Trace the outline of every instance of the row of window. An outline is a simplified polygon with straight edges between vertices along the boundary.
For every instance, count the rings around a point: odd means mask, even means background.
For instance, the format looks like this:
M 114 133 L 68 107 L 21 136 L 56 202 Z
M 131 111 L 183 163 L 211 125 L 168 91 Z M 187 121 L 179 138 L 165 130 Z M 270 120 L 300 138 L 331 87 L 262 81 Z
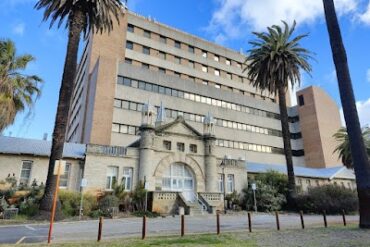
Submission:
M 135 126 L 121 124 L 117 123 L 113 123 L 112 126 L 112 132 L 124 134 L 134 135 L 138 135 L 139 131 L 139 127 Z
M 172 150 L 172 142 L 167 140 L 164 140 L 163 143 L 163 148 L 166 150 Z M 184 152 L 185 152 L 185 144 L 181 142 L 177 142 L 177 151 Z M 197 145 L 195 144 L 190 144 L 189 147 L 189 151 L 192 153 L 197 153 Z
M 224 179 L 225 175 L 227 177 L 226 184 L 226 193 L 233 193 L 235 189 L 235 185 L 234 176 L 233 174 L 219 174 L 219 180 L 218 178 L 219 184 L 219 191 L 222 193 L 224 193 L 224 189 L 225 185 Z
M 131 41 L 126 41 L 126 49 L 133 50 L 134 50 L 134 45 L 142 46 L 141 47 L 142 53 L 146 55 L 157 55 L 160 59 L 165 60 L 167 60 L 169 55 L 173 56 L 162 51 L 158 51 L 150 48 L 150 47 L 137 44 Z M 188 60 L 184 58 L 178 56 L 174 56 L 173 59 L 175 64 L 186 65 L 194 70 L 195 68 L 197 63 L 191 60 Z M 201 68 L 201 71 L 205 73 L 209 73 L 210 69 L 210 67 L 213 71 L 213 75 L 220 77 L 221 75 L 221 70 L 216 68 L 207 66 L 208 65 L 203 64 L 199 64 Z M 248 80 L 247 79 L 242 77 L 243 76 L 236 75 L 229 72 L 222 72 L 225 74 L 225 78 L 239 82 L 248 82 Z M 154 51 L 154 54 L 150 54 L 153 53 Z
M 118 184 L 119 167 L 115 166 L 109 166 L 108 168 L 107 166 L 106 181 L 106 190 L 113 190 L 117 184 L 118 185 L 123 186 L 124 190 L 127 191 L 131 191 L 132 187 L 133 169 L 130 167 L 124 167 L 122 173 L 122 177 L 121 182 L 122 183 Z
M 174 47 L 180 49 L 183 47 L 181 46 L 186 46 L 189 48 L 187 49 L 189 53 L 195 54 L 195 47 L 190 45 L 187 45 L 179 41 L 175 40 L 174 41 Z M 231 66 L 233 62 L 238 68 L 242 69 L 242 65 L 241 63 L 236 61 L 232 61 L 231 59 L 225 58 L 225 61 L 224 59 L 226 65 Z M 148 30 L 143 30 L 143 36 L 150 39 L 152 36 L 152 32 Z M 162 35 L 159 35 L 159 42 L 165 44 L 167 44 L 168 38 Z M 210 57 L 209 54 L 210 54 L 208 51 L 200 49 L 201 51 L 201 56 L 206 59 Z M 128 31 L 132 33 L 134 33 L 136 28 L 139 28 L 131 24 L 128 24 Z M 219 62 L 222 60 L 220 55 L 214 54 L 213 55 L 213 60 L 217 62 Z
M 305 182 L 308 187 L 316 186 L 317 187 L 326 184 L 321 181 L 317 179 L 305 179 Z M 352 189 L 352 184 L 351 182 L 347 182 L 347 186 L 342 180 L 340 183 L 340 185 L 343 189 L 344 188 Z M 303 184 L 303 180 L 302 178 L 298 178 L 297 180 L 297 184 L 300 186 L 304 185 Z M 339 184 L 335 181 L 332 183 L 336 186 L 339 186 Z
M 243 112 L 263 117 L 271 118 L 276 119 L 280 119 L 280 115 L 275 113 L 265 111 L 250 107 L 233 103 L 227 102 L 228 101 L 219 100 L 208 97 L 179 90 L 161 86 L 155 84 L 142 81 L 139 81 L 132 79 L 126 77 L 118 76 L 117 83 L 123 85 L 132 87 L 161 94 L 165 94 L 169 96 L 177 97 L 186 99 L 197 102 L 215 106 L 237 111 Z
M 236 122 L 217 118 L 215 118 L 216 124 L 217 126 L 241 130 L 249 132 L 264 134 L 268 135 L 281 137 L 283 132 L 277 130 L 250 125 Z M 166 108 L 166 116 L 174 119 L 179 116 L 183 116 L 185 120 L 203 123 L 204 119 L 203 115 L 194 114 Z M 141 112 L 142 110 L 143 104 L 130 101 L 115 99 L 114 106 L 120 108 Z M 156 106 L 158 112 L 160 106 Z M 297 134 L 293 133 L 292 136 Z M 296 133 L 299 134 L 301 133 Z
M 22 164 L 21 171 L 19 181 L 19 185 L 26 186 L 30 186 L 31 184 L 31 178 L 33 166 L 33 161 L 27 160 L 23 161 L 22 160 Z M 62 188 L 67 188 L 71 171 L 71 165 L 70 163 L 66 163 L 65 169 L 63 174 L 60 176 L 59 185 Z

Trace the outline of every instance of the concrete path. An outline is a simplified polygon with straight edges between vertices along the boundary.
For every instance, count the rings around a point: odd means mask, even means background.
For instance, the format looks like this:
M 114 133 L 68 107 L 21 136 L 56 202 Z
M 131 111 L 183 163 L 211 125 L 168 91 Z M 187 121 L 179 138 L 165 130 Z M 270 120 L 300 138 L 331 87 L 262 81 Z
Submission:
M 14 225 L 0 226 L 0 244 L 31 243 L 46 242 L 47 238 L 49 225 L 45 224 L 30 224 L 28 225 Z M 98 228 L 98 220 L 89 220 L 91 221 L 69 222 L 54 223 L 53 242 L 61 242 L 83 240 L 96 240 Z M 142 228 L 142 218 L 126 218 L 122 219 L 105 219 L 103 223 L 103 233 L 102 240 L 107 239 L 129 237 L 140 237 Z M 180 234 L 180 216 L 171 217 L 161 218 L 147 219 L 147 236 L 160 235 L 175 235 Z M 196 233 L 216 233 L 216 216 L 212 215 L 205 215 L 203 216 L 185 216 L 185 234 Z M 220 215 L 220 224 L 221 232 L 243 231 L 248 229 L 248 222 L 246 213 L 234 215 Z M 275 214 L 252 214 L 252 226 L 253 230 L 276 230 Z M 284 214 L 280 215 L 280 229 L 286 229 L 301 228 L 300 216 L 296 214 Z M 323 217 L 319 215 L 304 215 L 306 228 L 315 227 L 324 227 Z M 328 225 L 338 224 L 342 224 L 342 216 L 327 216 Z M 347 223 L 358 223 L 360 217 L 356 216 L 347 216 Z

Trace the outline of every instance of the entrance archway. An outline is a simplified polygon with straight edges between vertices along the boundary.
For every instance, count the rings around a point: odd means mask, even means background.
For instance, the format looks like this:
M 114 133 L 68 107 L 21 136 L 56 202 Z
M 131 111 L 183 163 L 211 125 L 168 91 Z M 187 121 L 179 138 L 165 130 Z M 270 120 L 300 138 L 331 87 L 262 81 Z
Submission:
M 191 169 L 186 165 L 182 163 L 174 163 L 167 167 L 163 173 L 162 180 L 162 190 L 182 192 L 189 191 L 190 191 L 194 192 L 195 184 L 195 177 Z

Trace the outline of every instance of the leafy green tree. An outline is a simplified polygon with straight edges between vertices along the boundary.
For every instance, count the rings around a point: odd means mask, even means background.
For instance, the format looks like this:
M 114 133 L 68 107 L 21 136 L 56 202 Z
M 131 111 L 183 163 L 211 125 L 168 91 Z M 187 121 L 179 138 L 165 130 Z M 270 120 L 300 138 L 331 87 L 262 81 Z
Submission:
M 326 22 L 329 35 L 333 59 L 336 69 L 337 76 L 340 95 L 343 111 L 348 133 L 348 137 L 353 161 L 353 165 L 356 177 L 357 189 L 359 198 L 360 228 L 370 228 L 370 164 L 364 142 L 356 106 L 356 102 L 353 90 L 347 59 L 346 51 L 343 42 L 340 28 L 337 17 L 333 0 L 323 0 Z
M 293 27 L 289 27 L 287 23 L 283 21 L 284 27 L 275 25 L 267 28 L 267 32 L 253 32 L 257 39 L 249 42 L 252 46 L 248 53 L 245 63 L 246 67 L 247 75 L 253 86 L 263 91 L 267 91 L 278 96 L 279 100 L 280 116 L 282 128 L 282 134 L 284 146 L 284 151 L 288 174 L 288 204 L 294 206 L 294 198 L 296 194 L 294 172 L 292 157 L 292 153 L 286 99 L 286 92 L 290 83 L 293 87 L 297 84 L 300 84 L 301 78 L 301 70 L 310 73 L 312 69 L 308 61 L 311 57 L 311 53 L 302 47 L 299 42 L 308 35 L 300 35 L 293 38 L 293 34 L 296 24 L 294 21 Z
M 278 193 L 280 193 L 286 196 L 287 196 L 288 190 L 288 179 L 287 175 L 280 173 L 276 171 L 270 170 L 265 173 L 261 173 L 256 175 L 255 178 L 255 180 L 261 181 L 263 183 L 271 186 L 277 189 Z
M 24 111 L 27 108 L 31 110 L 35 102 L 41 93 L 41 87 L 42 79 L 35 75 L 28 75 L 23 72 L 27 67 L 29 63 L 35 60 L 34 56 L 27 54 L 18 56 L 15 45 L 11 40 L 0 40 L 0 133 L 8 126 L 13 123 L 17 114 Z
M 347 130 L 345 127 L 341 127 L 333 136 L 339 143 L 335 150 L 334 149 L 334 154 L 336 151 L 339 155 L 339 157 L 342 161 L 343 165 L 347 167 L 348 168 L 353 169 L 353 162 L 352 158 L 350 145 Z M 370 157 L 370 128 L 364 128 L 363 131 L 363 137 L 367 151 L 368 156 Z
M 45 192 L 40 204 L 40 209 L 44 211 L 51 211 L 53 194 L 56 186 L 56 177 L 53 173 L 55 160 L 63 159 L 63 151 L 68 117 L 76 72 L 78 49 L 81 33 L 86 39 L 90 33 L 109 31 L 108 32 L 112 30 L 114 17 L 119 22 L 119 16 L 123 14 L 121 0 L 116 0 L 39 0 L 34 7 L 38 10 L 44 8 L 44 21 L 51 19 L 51 26 L 58 21 L 58 27 L 65 23 L 68 30 L 68 43 L 59 97 L 56 117 L 52 139 L 52 145 L 49 163 L 48 173 L 45 188 Z

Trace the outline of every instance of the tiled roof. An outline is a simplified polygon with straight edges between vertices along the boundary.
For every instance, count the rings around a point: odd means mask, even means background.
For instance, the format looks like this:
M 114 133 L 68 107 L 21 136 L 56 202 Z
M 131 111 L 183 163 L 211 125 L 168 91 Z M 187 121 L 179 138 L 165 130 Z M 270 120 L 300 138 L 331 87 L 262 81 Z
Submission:
M 49 156 L 51 148 L 51 141 L 40 140 L 32 139 L 18 138 L 12 137 L 0 136 L 0 153 L 7 154 L 26 154 L 38 156 Z M 64 143 L 64 158 L 76 158 L 83 159 L 85 156 L 86 146 L 85 144 L 69 143 Z
M 346 167 L 342 166 L 327 168 L 311 168 L 294 166 L 294 172 L 295 176 L 303 177 L 320 178 L 331 179 L 335 178 L 352 179 L 356 179 L 353 171 L 346 168 Z M 287 169 L 285 165 L 271 164 L 266 164 L 246 162 L 246 166 L 247 172 L 254 173 L 263 173 L 272 170 L 282 173 L 287 174 Z

